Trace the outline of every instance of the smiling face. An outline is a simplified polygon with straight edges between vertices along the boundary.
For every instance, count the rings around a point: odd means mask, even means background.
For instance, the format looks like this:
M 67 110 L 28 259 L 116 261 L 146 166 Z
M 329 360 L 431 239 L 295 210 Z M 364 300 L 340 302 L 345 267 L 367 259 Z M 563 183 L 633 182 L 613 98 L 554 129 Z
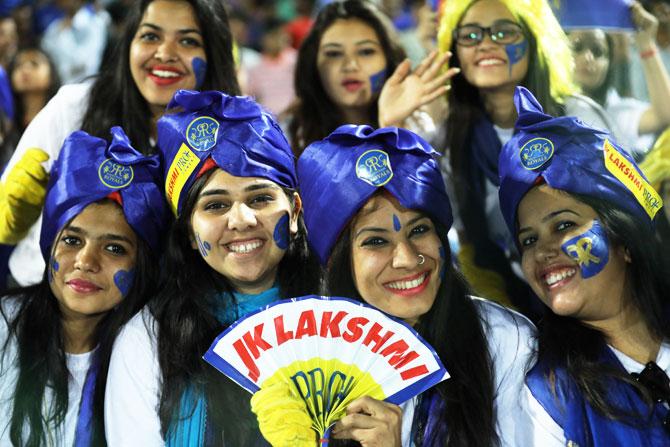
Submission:
M 362 298 L 369 304 L 385 312 L 400 318 L 413 325 L 430 310 L 435 300 L 441 282 L 440 273 L 445 261 L 442 256 L 443 248 L 432 221 L 422 213 L 402 207 L 396 199 L 387 194 L 375 195 L 366 203 L 353 220 L 351 226 L 351 249 L 352 269 L 355 285 Z M 423 262 L 419 255 L 423 256 Z
M 317 66 L 321 81 L 324 89 L 333 103 L 342 110 L 350 108 L 367 108 L 379 92 L 384 79 L 387 62 L 379 39 L 374 29 L 364 22 L 358 19 L 338 19 L 322 34 L 317 59 Z
M 590 258 L 592 267 L 599 262 L 606 262 L 605 266 L 599 265 L 599 272 L 592 276 L 586 273 L 585 267 L 566 253 L 562 248 L 570 240 L 583 234 L 589 230 L 598 216 L 594 210 L 563 192 L 544 185 L 530 189 L 518 206 L 518 218 L 519 226 L 518 239 L 522 252 L 522 267 L 526 278 L 535 293 L 557 315 L 573 317 L 593 324 L 618 317 L 627 301 L 625 290 L 625 280 L 628 260 L 623 247 L 615 247 L 607 243 L 608 258 L 590 249 L 598 242 L 593 240 L 593 245 L 580 245 L 583 259 Z M 567 252 L 572 252 L 568 245 Z
M 83 319 L 99 319 L 121 302 L 129 287 L 128 280 L 132 278 L 132 273 L 136 262 L 138 241 L 134 232 L 128 224 L 119 205 L 111 202 L 90 204 L 64 228 L 54 242 L 52 256 L 50 263 L 50 287 L 66 320 Z
M 155 0 L 148 5 L 130 47 L 130 68 L 133 79 L 143 97 L 149 104 L 155 116 L 160 116 L 176 91 L 180 89 L 197 89 L 198 80 L 203 78 L 206 70 L 206 58 L 202 34 L 193 8 L 188 2 L 180 0 Z
M 207 180 L 199 195 L 191 216 L 191 240 L 193 248 L 199 250 L 200 254 L 208 265 L 226 278 L 238 292 L 252 294 L 260 293 L 273 286 L 277 274 L 278 266 L 288 247 L 290 239 L 298 230 L 298 214 L 301 206 L 299 196 L 294 194 L 295 206 L 292 206 L 285 192 L 274 182 L 262 178 L 233 176 L 220 169 L 216 169 Z
M 521 35 L 512 43 L 503 45 L 493 41 L 489 34 L 485 32 L 482 42 L 472 46 L 466 46 L 456 43 L 456 48 L 462 74 L 468 82 L 477 88 L 485 90 L 503 88 L 513 88 L 521 83 L 527 74 L 529 61 L 528 50 L 525 37 Z M 472 5 L 464 15 L 458 27 L 473 25 L 487 27 L 505 25 L 511 22 L 513 26 L 518 23 L 516 19 L 504 4 L 496 0 L 479 0 Z
M 610 62 L 609 51 L 609 47 L 605 33 L 599 29 L 593 30 L 571 31 L 568 35 L 573 52 L 575 63 L 575 80 L 584 91 L 588 93 L 600 88 L 607 76 Z

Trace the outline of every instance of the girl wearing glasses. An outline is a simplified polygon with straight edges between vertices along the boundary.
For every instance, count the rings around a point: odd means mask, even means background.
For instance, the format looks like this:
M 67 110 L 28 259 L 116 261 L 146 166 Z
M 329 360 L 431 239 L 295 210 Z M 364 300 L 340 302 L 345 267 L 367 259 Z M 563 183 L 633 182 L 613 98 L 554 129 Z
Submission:
M 363 124 L 382 127 L 391 125 L 408 127 L 434 133 L 434 123 L 426 113 L 419 112 L 420 107 L 430 103 L 447 91 L 447 82 L 458 70 L 453 68 L 440 75 L 440 70 L 450 56 L 431 54 L 412 72 L 388 19 L 372 2 L 359 0 L 339 0 L 326 5 L 319 13 L 309 34 L 303 42 L 299 51 L 295 78 L 296 102 L 289 111 L 289 135 L 293 150 L 299 155 L 310 142 L 324 138 L 339 126 L 346 123 Z
M 630 97 L 621 98 L 614 84 L 615 71 L 620 69 L 613 54 L 615 47 L 612 35 L 601 29 L 575 30 L 568 33 L 575 60 L 575 79 L 584 92 L 604 108 L 613 126 L 612 130 L 621 145 L 630 149 L 641 156 L 650 149 L 657 134 L 670 125 L 670 109 L 666 106 L 670 101 L 670 79 L 655 42 L 658 25 L 657 19 L 636 2 L 631 7 L 631 17 L 637 28 L 635 35 L 636 46 L 639 52 L 651 103 L 647 103 Z
M 669 278 L 661 260 L 661 251 L 654 238 L 654 222 L 663 205 L 660 197 L 647 181 L 631 157 L 611 141 L 608 134 L 592 128 L 573 118 L 554 118 L 544 113 L 534 97 L 525 89 L 519 88 L 515 99 L 519 115 L 516 125 L 518 132 L 503 148 L 500 157 L 500 202 L 503 216 L 521 252 L 523 273 L 545 307 L 539 330 L 538 361 L 526 377 L 530 413 L 534 420 L 534 445 L 553 446 L 612 446 L 619 445 L 670 446 L 670 323 Z
M 556 115 L 570 114 L 598 127 L 607 128 L 602 109 L 586 97 L 573 96 L 576 88 L 572 80 L 572 59 L 567 39 L 545 0 L 518 1 L 510 0 L 453 0 L 445 3 L 438 38 L 440 51 L 453 53 L 450 65 L 461 68 L 461 73 L 454 77 L 449 95 L 449 113 L 446 123 L 446 150 L 449 158 L 442 161 L 445 176 L 454 186 L 455 207 L 461 221 L 456 224 L 464 245 L 459 257 L 465 273 L 479 294 L 504 301 L 511 299 L 522 311 L 529 312 L 529 289 L 508 260 L 514 250 L 513 238 L 506 228 L 498 207 L 497 190 L 498 179 L 497 162 L 501 145 L 511 138 L 516 117 L 513 101 L 514 90 L 517 85 L 523 85 L 533 91 L 547 111 Z M 484 275 L 480 269 L 496 272 Z M 485 285 L 481 279 L 490 278 Z

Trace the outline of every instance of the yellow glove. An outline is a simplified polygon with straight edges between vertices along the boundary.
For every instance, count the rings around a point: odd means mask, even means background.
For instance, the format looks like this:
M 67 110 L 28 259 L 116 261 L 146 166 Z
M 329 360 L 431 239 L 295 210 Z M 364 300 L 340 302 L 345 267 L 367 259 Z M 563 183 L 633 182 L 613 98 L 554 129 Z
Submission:
M 475 262 L 474 245 L 466 243 L 461 245 L 460 249 L 457 255 L 461 271 L 468 281 L 476 295 L 489 299 L 507 307 L 514 307 L 511 303 L 506 291 L 506 285 L 502 276 L 494 271 L 480 267 Z
M 46 192 L 46 187 L 49 176 L 41 163 L 49 159 L 49 155 L 40 149 L 32 148 L 27 150 L 23 156 L 7 175 L 4 184 L 0 186 L 0 243 L 14 244 L 21 240 L 27 233 L 29 229 L 38 218 L 41 212 Z
M 317 440 L 316 432 L 312 428 L 312 421 L 307 411 L 305 403 L 301 397 L 283 380 L 270 384 L 265 383 L 263 387 L 251 397 L 251 409 L 256 414 L 260 430 L 267 441 L 274 447 L 315 447 Z

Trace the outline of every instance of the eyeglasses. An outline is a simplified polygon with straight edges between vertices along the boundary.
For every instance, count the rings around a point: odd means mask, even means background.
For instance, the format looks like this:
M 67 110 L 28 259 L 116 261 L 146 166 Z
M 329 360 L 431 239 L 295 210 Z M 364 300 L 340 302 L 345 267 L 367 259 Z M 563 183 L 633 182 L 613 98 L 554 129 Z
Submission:
M 470 47 L 477 45 L 483 41 L 485 34 L 488 34 L 492 41 L 501 45 L 511 44 L 516 42 L 525 34 L 520 25 L 510 20 L 499 20 L 489 27 L 482 27 L 478 25 L 466 25 L 456 28 L 453 33 L 453 38 L 458 45 Z
M 670 379 L 666 373 L 654 361 L 647 363 L 642 373 L 632 373 L 630 376 L 648 391 L 654 401 L 661 403 L 665 402 L 667 408 L 670 403 Z M 663 425 L 670 434 L 670 410 L 664 419 Z

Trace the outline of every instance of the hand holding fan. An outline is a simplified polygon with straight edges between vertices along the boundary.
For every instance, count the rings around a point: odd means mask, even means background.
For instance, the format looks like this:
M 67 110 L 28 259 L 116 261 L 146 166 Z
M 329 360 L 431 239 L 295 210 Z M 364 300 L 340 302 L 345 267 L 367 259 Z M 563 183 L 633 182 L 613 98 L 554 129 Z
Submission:
M 434 351 L 410 326 L 362 303 L 347 299 L 309 296 L 274 303 L 237 321 L 217 338 L 204 356 L 205 360 L 252 393 L 264 390 L 251 400 L 264 435 L 274 445 L 315 445 L 318 436 L 322 439 L 330 426 L 344 415 L 348 403 L 365 395 L 397 405 L 450 377 Z

